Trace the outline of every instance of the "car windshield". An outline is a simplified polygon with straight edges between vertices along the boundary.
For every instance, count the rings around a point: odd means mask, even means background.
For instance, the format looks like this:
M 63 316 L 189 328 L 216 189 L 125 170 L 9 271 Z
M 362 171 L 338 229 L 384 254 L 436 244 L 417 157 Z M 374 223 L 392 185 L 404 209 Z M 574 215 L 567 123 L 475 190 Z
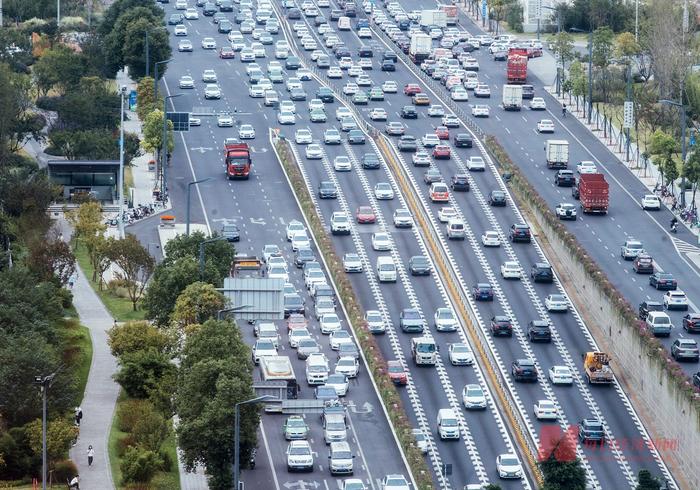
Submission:
M 554 294 L 550 296 L 550 297 L 552 301 L 565 301 L 566 299 L 567 298 L 563 295 L 558 294 Z
M 470 348 L 468 347 L 469 346 L 456 344 L 456 345 L 453 346 L 453 352 L 458 353 L 468 353 L 470 352 Z
M 302 447 L 294 446 L 290 448 L 289 454 L 294 455 L 308 455 L 310 450 L 306 447 Z
M 438 319 L 453 319 L 453 316 L 450 310 L 438 310 L 437 315 Z
M 381 322 L 382 320 L 382 318 L 380 314 L 377 313 L 367 314 L 367 321 L 370 322 Z
M 483 391 L 479 388 L 475 387 L 473 388 L 469 388 L 467 391 L 467 396 L 474 397 L 479 397 L 483 396 Z
M 653 321 L 653 323 L 658 325 L 665 324 L 670 324 L 670 318 L 669 318 L 665 316 L 657 316 Z
M 517 466 L 519 463 L 517 459 L 515 458 L 510 457 L 506 457 L 501 460 L 501 464 L 503 465 L 510 466 Z
M 287 427 L 294 428 L 304 428 L 307 426 L 306 425 L 303 419 L 289 419 L 287 422 Z
M 434 353 L 436 348 L 434 344 L 426 343 L 422 343 L 417 345 L 416 350 L 421 353 Z
M 404 313 L 404 318 L 407 319 L 420 319 L 420 315 L 417 311 L 413 310 L 405 310 Z

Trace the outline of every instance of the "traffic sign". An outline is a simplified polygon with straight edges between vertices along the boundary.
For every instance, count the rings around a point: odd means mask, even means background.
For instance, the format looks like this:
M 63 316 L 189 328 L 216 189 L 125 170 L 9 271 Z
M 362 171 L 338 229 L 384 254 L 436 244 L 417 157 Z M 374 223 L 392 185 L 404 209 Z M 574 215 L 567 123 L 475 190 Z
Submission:
M 487 2 L 486 0 L 482 0 L 482 16 L 485 20 L 487 17 Z
M 190 112 L 167 112 L 166 116 L 168 120 L 172 121 L 173 125 L 173 130 L 177 132 L 189 131 L 190 123 Z
M 629 129 L 633 127 L 634 121 L 634 103 L 631 101 L 624 101 L 623 129 Z

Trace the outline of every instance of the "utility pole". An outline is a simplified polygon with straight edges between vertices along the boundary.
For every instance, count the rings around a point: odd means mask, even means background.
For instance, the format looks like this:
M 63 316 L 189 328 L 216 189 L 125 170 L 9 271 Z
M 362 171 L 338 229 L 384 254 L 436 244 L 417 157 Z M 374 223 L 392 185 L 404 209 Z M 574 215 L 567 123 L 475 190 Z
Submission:
M 61 27 L 60 26 L 60 0 L 57 0 L 57 26 Z
M 150 73 L 150 63 L 149 42 L 149 32 L 147 29 L 145 32 L 145 51 L 146 63 L 145 76 L 148 77 Z
M 3 15 L 2 0 L 0 0 L 0 28 L 2 27 L 3 23 Z
M 119 151 L 119 165 L 118 188 L 119 210 L 118 222 L 120 239 L 124 238 L 124 213 L 123 209 L 124 199 L 123 193 L 124 181 L 124 101 L 127 89 L 126 85 L 120 86 L 120 128 Z
M 47 407 L 47 393 L 58 371 L 57 371 L 47 376 L 34 376 L 35 384 L 39 385 L 42 395 L 42 490 L 46 490 L 47 486 Z
M 591 24 L 589 34 L 588 58 L 589 56 L 588 65 L 588 75 L 589 79 L 588 94 L 588 112 L 587 121 L 590 126 L 592 118 L 592 97 L 593 89 L 592 66 L 592 58 L 593 36 L 593 27 Z

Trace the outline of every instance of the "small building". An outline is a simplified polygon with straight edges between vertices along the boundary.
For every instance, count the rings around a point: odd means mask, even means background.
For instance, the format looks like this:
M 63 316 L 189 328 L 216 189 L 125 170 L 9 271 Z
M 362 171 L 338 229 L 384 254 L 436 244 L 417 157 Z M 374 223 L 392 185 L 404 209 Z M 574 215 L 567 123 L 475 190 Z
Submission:
M 107 160 L 75 160 L 55 159 L 47 161 L 48 175 L 51 182 L 62 187 L 63 199 L 65 203 L 81 202 L 88 196 L 103 203 L 111 203 L 118 200 L 118 187 L 119 161 Z

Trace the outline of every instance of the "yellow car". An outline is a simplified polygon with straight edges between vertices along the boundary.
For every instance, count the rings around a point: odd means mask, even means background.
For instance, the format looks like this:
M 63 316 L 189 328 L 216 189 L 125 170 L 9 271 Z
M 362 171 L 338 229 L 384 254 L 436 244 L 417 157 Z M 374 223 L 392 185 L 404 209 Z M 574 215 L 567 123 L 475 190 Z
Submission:
M 428 96 L 426 94 L 422 93 L 418 93 L 413 96 L 412 101 L 414 105 L 419 106 L 426 106 L 430 105 L 430 100 Z

